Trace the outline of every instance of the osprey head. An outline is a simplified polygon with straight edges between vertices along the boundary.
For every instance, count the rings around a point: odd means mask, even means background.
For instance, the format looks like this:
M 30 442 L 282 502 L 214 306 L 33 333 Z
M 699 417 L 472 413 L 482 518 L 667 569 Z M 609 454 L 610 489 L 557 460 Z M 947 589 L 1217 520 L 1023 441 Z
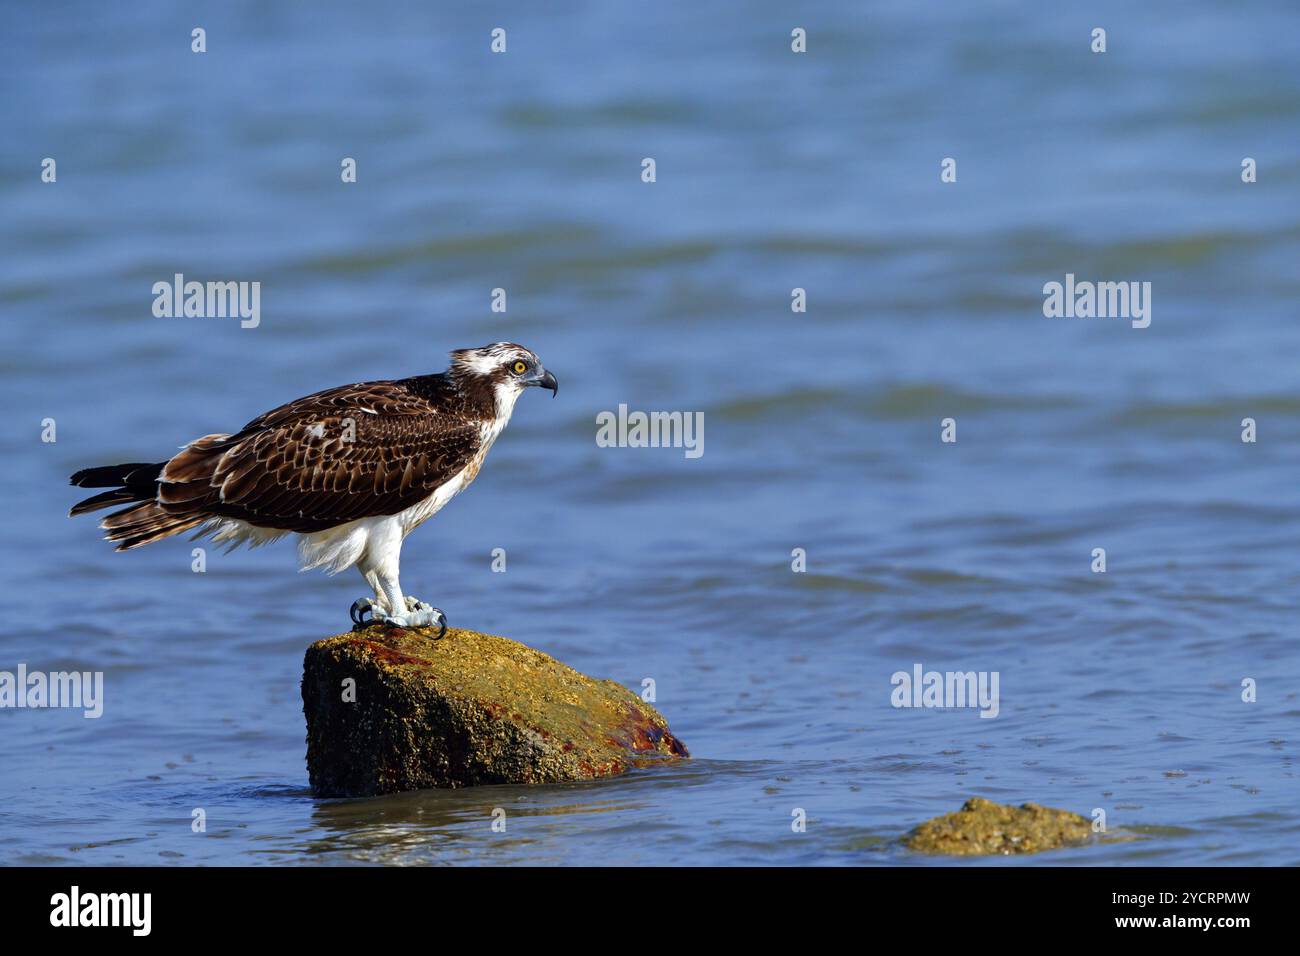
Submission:
M 487 385 L 491 388 L 499 408 L 510 408 L 525 387 L 535 386 L 552 390 L 553 398 L 559 389 L 555 375 L 545 369 L 538 357 L 528 349 L 514 343 L 500 342 L 477 348 L 456 350 L 451 353 L 451 374 L 461 379 Z

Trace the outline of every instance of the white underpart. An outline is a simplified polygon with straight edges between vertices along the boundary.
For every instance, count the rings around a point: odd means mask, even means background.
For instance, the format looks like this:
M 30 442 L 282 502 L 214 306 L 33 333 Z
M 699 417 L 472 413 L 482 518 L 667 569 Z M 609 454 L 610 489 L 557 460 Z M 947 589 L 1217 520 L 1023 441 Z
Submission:
M 400 551 L 403 540 L 410 532 L 433 516 L 468 485 L 488 451 L 507 425 L 523 385 L 511 379 L 498 387 L 496 394 L 496 418 L 481 425 L 482 447 L 476 459 L 422 501 L 394 515 L 366 517 L 321 531 L 297 535 L 302 570 L 322 568 L 332 575 L 356 565 L 375 591 L 377 601 L 389 608 L 403 609 L 404 601 L 399 582 Z M 244 544 L 255 546 L 279 539 L 286 531 L 258 527 L 237 519 L 219 519 L 201 529 L 201 534 L 213 534 L 213 543 L 229 543 L 232 548 Z
M 194 536 L 196 538 L 211 535 L 213 544 L 228 544 L 228 551 L 243 545 L 255 547 L 278 540 L 288 533 L 287 530 L 258 527 L 237 519 L 217 518 L 201 526 Z

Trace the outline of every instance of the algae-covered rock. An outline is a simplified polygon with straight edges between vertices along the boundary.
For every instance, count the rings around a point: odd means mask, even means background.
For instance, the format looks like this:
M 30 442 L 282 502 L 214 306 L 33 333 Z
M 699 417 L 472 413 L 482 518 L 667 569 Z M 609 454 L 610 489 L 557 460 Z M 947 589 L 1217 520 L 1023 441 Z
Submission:
M 926 822 L 913 829 L 904 840 L 905 846 L 917 852 L 954 855 L 1005 855 L 1038 852 L 1086 842 L 1091 836 L 1091 825 L 1089 819 L 1070 812 L 1027 803 L 1017 808 L 976 797 L 968 800 L 958 812 L 947 814 Z
M 690 756 L 683 744 L 671 734 L 663 717 L 633 692 L 613 681 L 591 679 L 546 655 L 512 640 L 454 628 L 437 640 L 435 630 L 372 627 L 315 642 L 306 652 L 302 690 L 307 726 L 307 760 L 312 791 L 324 796 L 365 796 L 432 787 L 461 787 L 485 784 L 562 782 L 613 775 L 646 760 Z

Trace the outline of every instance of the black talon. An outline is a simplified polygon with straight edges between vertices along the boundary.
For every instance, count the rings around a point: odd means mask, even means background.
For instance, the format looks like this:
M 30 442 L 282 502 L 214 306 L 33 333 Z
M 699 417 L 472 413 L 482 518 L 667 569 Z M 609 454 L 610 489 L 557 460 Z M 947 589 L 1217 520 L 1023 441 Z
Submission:
M 359 599 L 353 603 L 350 609 L 350 616 L 354 624 L 353 631 L 358 631 L 363 630 L 371 624 L 375 623 L 372 607 L 362 603 L 364 599 Z M 371 615 L 370 619 L 366 621 L 366 615 L 368 611 Z
M 440 609 L 434 608 L 438 613 L 441 619 L 440 626 L 440 632 L 435 640 L 440 639 L 444 636 L 448 629 L 447 621 L 444 612 Z

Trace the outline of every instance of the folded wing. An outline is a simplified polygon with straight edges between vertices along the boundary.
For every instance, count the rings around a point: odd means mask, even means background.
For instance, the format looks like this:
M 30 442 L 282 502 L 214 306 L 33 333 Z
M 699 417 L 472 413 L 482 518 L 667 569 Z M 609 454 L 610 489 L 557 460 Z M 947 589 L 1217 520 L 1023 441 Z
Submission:
M 341 387 L 303 398 L 260 416 L 235 435 L 211 435 L 193 443 L 165 464 L 159 477 L 158 506 L 175 517 L 202 515 L 240 519 L 261 527 L 309 533 L 364 517 L 395 514 L 424 500 L 470 464 L 482 446 L 481 425 L 398 382 L 373 382 Z

